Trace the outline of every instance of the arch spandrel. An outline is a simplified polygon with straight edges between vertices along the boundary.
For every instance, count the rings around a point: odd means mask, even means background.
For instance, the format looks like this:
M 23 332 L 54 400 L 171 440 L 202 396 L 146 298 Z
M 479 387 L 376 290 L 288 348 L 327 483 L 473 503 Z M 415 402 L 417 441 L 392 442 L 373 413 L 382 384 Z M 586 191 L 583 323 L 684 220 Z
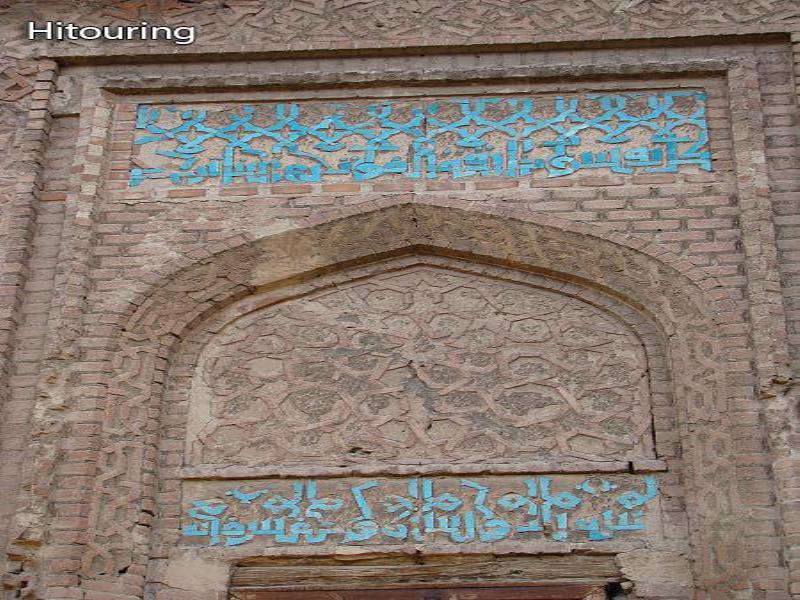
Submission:
M 535 461 L 653 459 L 648 366 L 644 346 L 635 332 L 610 311 L 575 296 L 585 290 L 549 279 L 440 257 L 388 260 L 367 278 L 358 269 L 347 272 L 350 279 L 257 310 L 232 322 L 206 342 L 191 384 L 186 463 L 190 465 L 270 465 L 309 464 L 526 462 Z

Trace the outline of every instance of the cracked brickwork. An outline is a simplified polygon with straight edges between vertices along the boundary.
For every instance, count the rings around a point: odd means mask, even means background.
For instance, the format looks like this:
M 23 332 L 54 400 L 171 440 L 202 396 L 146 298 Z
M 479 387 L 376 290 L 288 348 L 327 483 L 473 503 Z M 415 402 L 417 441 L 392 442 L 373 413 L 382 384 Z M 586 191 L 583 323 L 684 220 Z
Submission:
M 437 542 L 356 549 L 380 577 L 412 555 L 423 565 L 494 555 L 496 563 L 556 552 L 577 569 L 593 556 L 596 577 L 621 581 L 632 599 L 800 599 L 800 479 L 797 372 L 800 361 L 800 171 L 797 132 L 800 103 L 800 5 L 794 0 L 602 0 L 555 3 L 542 0 L 277 0 L 0 1 L 0 500 L 0 582 L 8 599 L 183 600 L 226 599 L 229 581 L 264 568 L 287 569 L 298 560 L 334 561 L 332 545 L 278 546 L 257 559 L 250 546 L 198 548 L 179 535 L 193 490 L 223 487 L 216 479 L 267 481 L 279 478 L 515 477 L 519 474 L 655 474 L 661 493 L 646 536 L 583 544 L 510 540 L 462 545 Z M 213 107 L 212 113 L 244 104 L 404 102 L 447 97 L 544 97 L 653 91 L 704 91 L 712 170 L 690 165 L 665 173 L 580 172 L 565 177 L 515 176 L 234 183 L 150 179 L 131 187 L 131 169 L 161 164 L 136 143 L 138 106 Z M 95 24 L 151 23 L 198 26 L 194 45 L 26 41 L 23 23 L 29 19 Z M 550 567 L 537 576 L 556 580 L 564 572 Z

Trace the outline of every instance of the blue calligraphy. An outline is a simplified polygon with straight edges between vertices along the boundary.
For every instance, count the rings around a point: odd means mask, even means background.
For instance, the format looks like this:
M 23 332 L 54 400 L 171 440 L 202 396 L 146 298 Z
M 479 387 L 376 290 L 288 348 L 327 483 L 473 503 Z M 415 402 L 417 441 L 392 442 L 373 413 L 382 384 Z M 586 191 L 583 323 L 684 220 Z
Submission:
M 144 153 L 130 171 L 130 186 L 137 186 L 149 179 L 167 179 L 177 185 L 192 185 L 217 180 L 224 185 L 236 183 L 312 183 L 344 178 L 364 182 L 391 175 L 414 179 L 434 179 L 444 175 L 454 178 L 493 176 L 520 177 L 560 177 L 595 168 L 626 175 L 635 172 L 675 172 L 684 165 L 695 165 L 706 172 L 711 170 L 705 94 L 695 90 L 582 95 L 550 98 L 470 98 L 418 101 L 387 100 L 368 105 L 330 104 L 322 112 L 297 103 L 242 105 L 223 112 L 139 105 L 134 143 L 152 151 L 159 166 L 147 166 L 148 156 Z
M 226 491 L 225 496 L 233 500 L 192 500 L 186 512 L 188 518 L 182 534 L 190 538 L 203 538 L 208 546 L 237 546 L 258 538 L 270 540 L 278 544 L 301 545 L 331 542 L 348 544 L 368 542 L 379 543 L 423 542 L 433 536 L 442 535 L 452 543 L 488 542 L 537 536 L 559 542 L 577 540 L 603 541 L 613 539 L 621 532 L 644 531 L 644 507 L 659 494 L 655 476 L 648 475 L 627 480 L 632 488 L 620 492 L 620 483 L 600 478 L 589 478 L 558 492 L 553 477 L 542 476 L 516 480 L 524 488 L 518 492 L 494 493 L 490 485 L 469 479 L 447 482 L 431 478 L 412 478 L 404 481 L 402 494 L 389 491 L 399 483 L 395 480 L 370 480 L 351 485 L 347 493 L 339 496 L 319 496 L 317 480 L 286 482 L 278 492 L 269 486 L 251 491 L 235 488 Z M 445 491 L 435 489 L 449 483 Z

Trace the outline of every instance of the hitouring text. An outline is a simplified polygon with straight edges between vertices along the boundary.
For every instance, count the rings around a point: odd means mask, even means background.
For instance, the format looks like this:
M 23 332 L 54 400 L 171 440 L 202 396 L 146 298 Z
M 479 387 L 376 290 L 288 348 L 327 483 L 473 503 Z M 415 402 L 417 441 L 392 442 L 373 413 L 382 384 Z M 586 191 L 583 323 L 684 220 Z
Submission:
M 41 23 L 30 21 L 27 25 L 28 40 L 70 41 L 85 40 L 145 41 L 170 41 L 178 45 L 185 45 L 192 44 L 195 40 L 195 26 L 179 26 L 175 27 L 150 25 L 147 21 L 143 21 L 138 25 L 120 25 L 82 26 L 67 22 L 57 21 L 48 21 Z

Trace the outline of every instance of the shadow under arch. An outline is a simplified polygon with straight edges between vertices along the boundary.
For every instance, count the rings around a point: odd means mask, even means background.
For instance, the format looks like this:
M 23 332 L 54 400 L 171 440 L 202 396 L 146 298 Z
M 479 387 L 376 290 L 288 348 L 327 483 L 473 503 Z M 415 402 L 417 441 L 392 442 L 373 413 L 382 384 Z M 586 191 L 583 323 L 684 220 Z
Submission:
M 706 293 L 716 285 L 685 262 L 655 244 L 581 224 L 509 210 L 476 208 L 453 200 L 439 205 L 408 203 L 353 209 L 350 214 L 308 219 L 291 230 L 235 246 L 184 267 L 153 288 L 125 324 L 109 367 L 112 377 L 104 400 L 106 408 L 98 477 L 91 498 L 90 527 L 92 532 L 83 564 L 86 577 L 102 579 L 148 556 L 148 540 L 132 534 L 141 512 L 153 504 L 155 467 L 153 461 L 163 378 L 173 346 L 192 326 L 213 312 L 256 292 L 292 284 L 353 265 L 404 252 L 436 253 L 536 272 L 598 289 L 649 315 L 668 341 L 670 367 L 675 376 L 673 393 L 678 407 L 696 580 L 701 588 L 721 594 L 742 575 L 744 565 L 739 537 L 740 518 L 732 461 L 731 436 L 725 414 L 727 395 L 721 375 L 725 360 L 715 333 L 716 314 L 724 311 L 725 300 L 714 300 Z

